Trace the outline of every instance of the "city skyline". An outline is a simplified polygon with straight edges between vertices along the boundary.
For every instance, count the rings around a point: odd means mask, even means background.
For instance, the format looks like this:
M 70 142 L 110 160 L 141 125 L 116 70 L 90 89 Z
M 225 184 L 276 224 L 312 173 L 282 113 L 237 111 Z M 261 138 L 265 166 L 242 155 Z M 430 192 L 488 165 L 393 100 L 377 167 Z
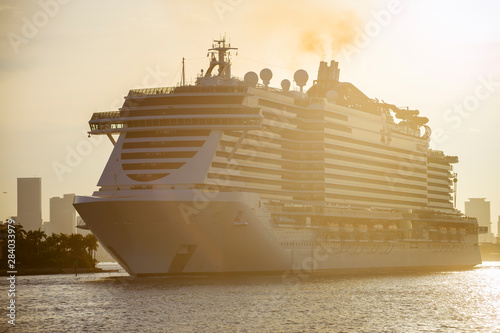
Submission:
M 36 230 L 42 227 L 42 182 L 41 178 L 17 178 L 17 213 L 16 218 L 18 223 L 22 224 L 26 231 L 32 230 Z
M 64 194 L 63 197 L 54 197 L 50 198 L 50 232 L 56 234 L 60 233 L 69 234 L 77 233 L 76 223 L 77 219 L 77 215 L 76 211 L 72 205 L 75 195 L 73 194 Z
M 174 85 L 180 81 L 180 61 L 185 55 L 188 81 L 194 78 L 201 68 L 206 68 L 206 58 L 191 58 L 204 52 L 211 39 L 226 31 L 240 55 L 233 57 L 234 74 L 241 77 L 249 70 L 258 71 L 267 66 L 275 75 L 270 86 L 278 86 L 281 79 L 291 79 L 296 68 L 305 68 L 311 78 L 315 77 L 319 60 L 337 59 L 340 63 L 340 80 L 354 83 L 369 96 L 402 106 L 419 109 L 422 115 L 430 118 L 433 146 L 449 155 L 458 155 L 460 160 L 454 171 L 458 173 L 458 208 L 463 211 L 466 198 L 485 197 L 491 202 L 492 217 L 500 216 L 500 178 L 497 174 L 500 146 L 500 138 L 495 126 L 500 120 L 497 110 L 500 100 L 500 62 L 496 56 L 500 49 L 500 25 L 492 16 L 500 5 L 486 2 L 467 4 L 400 1 L 381 1 L 352 5 L 344 1 L 333 1 L 331 5 L 316 3 L 301 15 L 317 15 L 320 25 L 330 15 L 349 14 L 348 36 L 330 36 L 313 23 L 316 35 L 310 36 L 300 20 L 300 15 L 290 13 L 293 23 L 276 16 L 276 7 L 285 4 L 279 0 L 272 7 L 260 1 L 216 7 L 217 3 L 167 4 L 156 1 L 121 6 L 115 1 L 103 4 L 92 1 L 85 3 L 66 3 L 54 1 L 42 2 L 51 6 L 23 1 L 8 1 L 0 8 L 2 41 L 0 90 L 2 150 L 9 159 L 2 164 L 0 213 L 5 217 L 15 215 L 16 199 L 16 178 L 35 174 L 44 179 L 42 209 L 44 221 L 49 219 L 48 198 L 67 193 L 92 194 L 112 148 L 111 144 L 101 137 L 87 138 L 88 120 L 93 112 L 117 110 L 130 88 Z M 335 49 L 332 40 L 342 37 L 347 41 Z M 289 2 L 286 12 L 297 9 L 299 3 Z M 247 28 L 250 21 L 258 22 L 252 32 Z M 173 27 L 183 33 L 170 34 Z M 303 43 L 304 37 L 312 43 Z
M 479 235 L 479 242 L 493 242 L 492 233 L 495 228 L 491 217 L 491 213 L 490 202 L 483 198 L 469 198 L 469 201 L 465 201 L 465 211 L 464 213 L 468 216 L 477 218 L 479 228 L 480 227 L 486 227 L 488 231 L 487 233 Z
M 81 217 L 76 214 L 76 210 L 71 206 L 72 209 L 68 210 L 68 204 L 73 201 L 75 194 L 63 194 L 62 198 L 58 196 L 49 198 L 49 211 L 50 215 L 55 217 L 47 220 L 43 220 L 42 223 L 50 223 L 50 229 L 51 233 L 57 233 L 61 232 L 66 233 L 76 233 L 76 220 Z M 497 224 L 495 224 L 494 217 L 491 213 L 491 203 L 485 198 L 468 198 L 464 203 L 464 208 L 463 213 L 471 217 L 477 217 L 479 226 L 487 226 L 490 232 L 496 235 L 496 237 L 500 237 L 499 231 L 500 225 L 500 216 L 499 214 Z M 73 231 L 69 232 L 64 232 L 60 230 L 61 226 L 61 221 L 65 221 L 69 218 L 73 221 L 72 225 Z M 18 178 L 18 184 L 20 180 L 36 180 L 40 182 L 40 189 L 41 187 L 41 178 L 35 177 L 30 178 Z M 19 196 L 18 197 L 17 205 L 20 206 Z M 39 198 L 43 203 L 43 195 Z M 476 203 L 480 205 L 476 208 Z M 489 225 L 486 221 L 489 219 Z M 54 222 L 59 225 L 54 225 Z M 487 205 L 484 207 L 481 205 Z M 19 217 L 11 215 L 13 217 Z

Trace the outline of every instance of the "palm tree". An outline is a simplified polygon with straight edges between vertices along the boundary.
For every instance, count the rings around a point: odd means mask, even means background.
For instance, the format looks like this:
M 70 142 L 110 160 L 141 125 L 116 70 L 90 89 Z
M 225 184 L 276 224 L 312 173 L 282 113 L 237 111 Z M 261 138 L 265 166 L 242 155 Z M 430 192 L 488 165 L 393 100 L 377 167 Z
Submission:
M 55 266 L 60 258 L 61 254 L 59 240 L 60 242 L 58 234 L 53 234 L 45 239 L 42 245 L 42 252 L 43 256 L 42 261 L 44 265 L 51 266 Z
M 56 235 L 56 239 L 58 246 L 57 245 L 58 251 L 58 252 L 63 253 L 69 250 L 70 249 L 69 240 L 69 236 L 66 234 L 60 233 Z
M 86 258 L 87 254 L 85 250 L 85 248 L 84 237 L 80 234 L 72 234 L 68 236 L 69 253 L 71 257 L 74 262 L 76 266 L 78 262 L 83 263 L 81 262 L 86 263 L 88 262 L 88 258 Z
M 24 230 L 23 226 L 19 224 L 17 224 L 15 228 L 15 232 L 16 240 L 22 239 L 26 239 L 26 234 L 27 234 L 26 230 Z
M 87 250 L 88 254 L 90 255 L 92 259 L 94 258 L 93 253 L 93 251 L 96 251 L 98 247 L 98 241 L 96 237 L 92 234 L 87 234 L 84 238 L 84 245 Z
M 31 244 L 29 245 L 34 246 L 35 246 L 37 250 L 37 256 L 41 255 L 40 254 L 40 245 L 43 240 L 47 238 L 47 237 L 46 233 L 39 228 L 38 230 L 33 230 L 28 232 L 26 238 Z
M 15 226 L 15 230 L 16 252 L 16 263 L 19 264 L 25 263 L 25 259 L 29 259 L 29 253 L 27 248 L 29 244 L 27 241 L 27 233 L 26 231 L 21 224 L 16 223 Z

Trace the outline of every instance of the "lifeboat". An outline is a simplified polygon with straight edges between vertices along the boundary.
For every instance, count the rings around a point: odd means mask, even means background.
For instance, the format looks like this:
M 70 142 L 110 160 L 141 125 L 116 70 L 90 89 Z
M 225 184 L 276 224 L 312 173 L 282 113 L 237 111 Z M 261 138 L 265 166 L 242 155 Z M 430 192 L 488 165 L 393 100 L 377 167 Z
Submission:
M 339 224 L 337 223 L 329 223 L 330 230 L 333 231 L 339 231 Z
M 357 224 L 357 229 L 359 232 L 366 233 L 368 230 L 368 228 L 366 224 L 359 224 L 358 226 Z
M 353 225 L 349 223 L 345 224 L 344 223 L 343 229 L 344 227 L 344 231 L 349 232 L 353 232 L 354 230 Z
M 420 113 L 419 112 L 418 110 L 412 110 L 398 109 L 400 110 L 396 111 L 396 117 L 400 119 L 407 119 L 407 118 L 416 116 Z
M 398 230 L 398 226 L 396 224 L 392 224 L 388 226 L 388 229 L 391 231 L 396 231 Z

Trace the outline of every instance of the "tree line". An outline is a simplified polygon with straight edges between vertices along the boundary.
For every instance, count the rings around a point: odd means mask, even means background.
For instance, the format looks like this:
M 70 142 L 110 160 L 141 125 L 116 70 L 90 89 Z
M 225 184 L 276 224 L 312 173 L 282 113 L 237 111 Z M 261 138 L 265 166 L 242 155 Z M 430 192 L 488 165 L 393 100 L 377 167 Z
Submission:
M 27 231 L 20 225 L 15 225 L 15 253 L 16 267 L 21 269 L 24 268 L 72 268 L 76 266 L 80 268 L 94 268 L 97 262 L 94 258 L 93 254 L 98 248 L 97 238 L 92 234 L 84 236 L 80 234 L 54 234 L 48 237 L 45 232 L 39 229 Z M 7 259 L 7 228 L 0 228 L 0 241 L 2 252 L 2 257 Z M 6 269 L 7 260 L 2 260 L 2 265 Z

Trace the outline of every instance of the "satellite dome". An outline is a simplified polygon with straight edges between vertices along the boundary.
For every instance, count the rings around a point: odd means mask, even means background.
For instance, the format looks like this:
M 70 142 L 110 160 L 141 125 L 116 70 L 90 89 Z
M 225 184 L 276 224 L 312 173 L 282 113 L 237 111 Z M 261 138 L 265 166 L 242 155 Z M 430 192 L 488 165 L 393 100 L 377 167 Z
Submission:
M 305 86 L 307 82 L 309 77 L 307 72 L 304 70 L 300 69 L 296 71 L 294 75 L 294 80 L 301 89 L 301 93 L 304 85 Z
M 328 102 L 332 103 L 336 103 L 338 101 L 339 97 L 337 91 L 333 90 L 329 90 L 326 94 L 326 96 L 325 96 Z
M 281 81 L 281 84 L 282 90 L 286 92 L 289 91 L 290 85 L 291 87 L 291 82 L 287 79 L 285 79 Z
M 273 75 L 271 70 L 267 68 L 263 68 L 260 73 L 260 77 L 265 85 L 267 86 L 270 82 L 271 79 Z
M 247 72 L 244 77 L 244 81 L 246 85 L 251 87 L 255 87 L 258 82 L 258 76 L 255 72 L 251 71 L 249 72 Z

